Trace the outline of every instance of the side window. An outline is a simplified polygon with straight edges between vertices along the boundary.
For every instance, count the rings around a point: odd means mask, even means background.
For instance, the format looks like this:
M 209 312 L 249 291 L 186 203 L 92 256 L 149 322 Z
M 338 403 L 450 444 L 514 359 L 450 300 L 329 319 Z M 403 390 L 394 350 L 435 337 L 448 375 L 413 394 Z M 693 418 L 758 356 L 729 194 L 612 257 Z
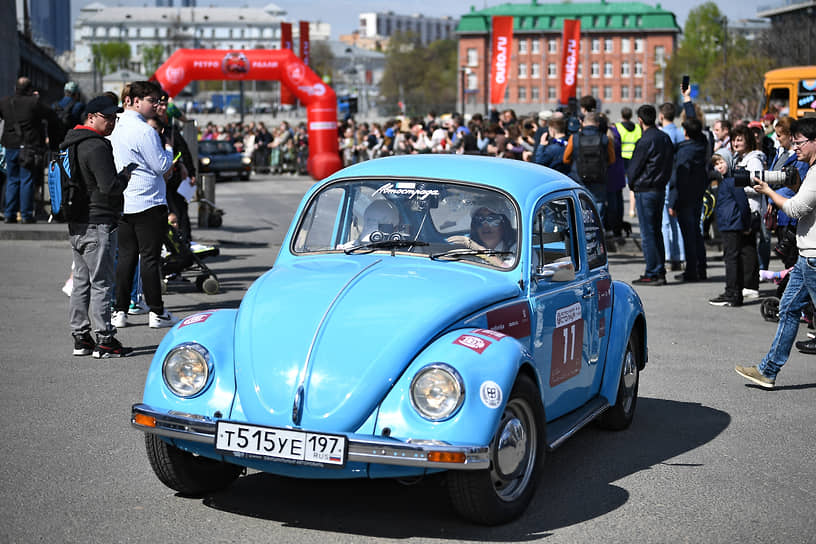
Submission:
M 571 199 L 563 198 L 550 201 L 544 204 L 535 215 L 532 240 L 533 246 L 531 255 L 533 268 L 557 262 L 571 261 L 577 271 L 580 266 L 579 257 L 576 251 L 575 226 L 573 219 L 575 215 Z
M 587 196 L 582 194 L 580 198 L 586 243 L 586 249 L 589 269 L 593 269 L 607 264 L 607 254 L 604 241 L 604 231 L 597 211 L 593 203 Z
M 338 221 L 341 213 L 341 204 L 344 200 L 345 191 L 341 188 L 332 188 L 322 193 L 311 203 L 308 211 L 304 216 L 295 240 L 294 248 L 295 252 L 329 251 L 333 249 L 336 242 L 334 239 Z

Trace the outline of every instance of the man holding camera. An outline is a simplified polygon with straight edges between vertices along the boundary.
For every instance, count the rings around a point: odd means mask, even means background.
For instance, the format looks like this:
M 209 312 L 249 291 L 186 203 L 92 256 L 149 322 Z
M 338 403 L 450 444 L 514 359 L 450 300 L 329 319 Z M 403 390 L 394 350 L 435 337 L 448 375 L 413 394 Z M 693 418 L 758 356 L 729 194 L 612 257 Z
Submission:
M 788 358 L 798 330 L 802 309 L 810 299 L 816 300 L 816 169 L 812 168 L 816 158 L 816 118 L 804 118 L 794 122 L 792 128 L 793 137 L 792 144 L 798 158 L 811 166 L 797 194 L 790 198 L 785 198 L 774 191 L 766 182 L 754 177 L 754 189 L 770 198 L 774 204 L 792 218 L 798 219 L 796 238 L 799 257 L 788 277 L 788 283 L 779 305 L 779 323 L 770 350 L 757 366 L 736 366 L 736 372 L 757 385 L 770 389 L 774 387 L 776 377 Z

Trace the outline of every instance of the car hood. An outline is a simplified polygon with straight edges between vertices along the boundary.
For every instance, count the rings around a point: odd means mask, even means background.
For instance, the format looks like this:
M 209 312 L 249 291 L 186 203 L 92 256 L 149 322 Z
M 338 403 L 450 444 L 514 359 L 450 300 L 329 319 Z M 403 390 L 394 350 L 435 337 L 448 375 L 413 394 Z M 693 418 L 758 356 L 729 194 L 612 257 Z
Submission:
M 346 259 L 331 256 L 298 258 L 294 264 L 275 267 L 255 282 L 242 302 L 236 326 L 235 347 L 237 401 L 248 422 L 278 426 L 296 426 L 329 432 L 354 432 L 366 420 L 410 362 L 428 342 L 449 326 L 487 305 L 519 295 L 519 287 L 508 274 L 461 263 L 438 263 L 405 256 L 369 255 Z

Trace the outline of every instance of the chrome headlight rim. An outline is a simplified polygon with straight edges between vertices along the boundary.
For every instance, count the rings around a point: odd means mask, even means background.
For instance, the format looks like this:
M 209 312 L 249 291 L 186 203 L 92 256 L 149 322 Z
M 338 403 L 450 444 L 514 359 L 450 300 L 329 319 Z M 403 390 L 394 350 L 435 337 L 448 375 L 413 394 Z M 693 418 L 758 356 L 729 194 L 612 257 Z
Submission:
M 249 157 L 242 157 L 241 160 L 243 166 L 250 166 L 252 162 L 252 159 Z
M 417 413 L 424 419 L 434 422 L 440 422 L 448 420 L 452 418 L 457 414 L 464 402 L 465 394 L 465 384 L 459 372 L 449 364 L 438 362 L 423 366 L 414 376 L 410 385 L 409 396 L 412 406 Z M 428 372 L 440 370 L 448 374 L 456 385 L 458 392 L 458 398 L 454 406 L 445 414 L 440 416 L 436 416 L 426 413 L 417 403 L 415 397 L 415 387 L 419 379 Z
M 162 376 L 165 386 L 175 395 L 181 398 L 194 398 L 206 391 L 212 382 L 214 366 L 212 360 L 209 350 L 200 344 L 195 342 L 184 342 L 173 347 L 165 356 L 162 365 Z M 199 355 L 202 359 L 205 375 L 200 385 L 192 392 L 181 390 L 174 386 L 168 378 L 168 364 L 173 356 L 183 350 L 187 350 L 192 351 Z
M 207 166 L 211 163 L 211 159 L 208 157 L 202 157 L 200 160 L 201 164 L 205 166 Z

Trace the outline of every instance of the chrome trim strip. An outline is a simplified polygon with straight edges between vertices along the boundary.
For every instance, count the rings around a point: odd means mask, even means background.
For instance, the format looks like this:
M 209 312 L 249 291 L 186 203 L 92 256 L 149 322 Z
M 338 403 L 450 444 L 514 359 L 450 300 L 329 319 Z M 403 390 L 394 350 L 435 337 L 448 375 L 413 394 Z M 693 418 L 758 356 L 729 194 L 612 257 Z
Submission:
M 608 403 L 604 401 L 604 403 L 589 411 L 563 434 L 547 445 L 549 450 L 554 450 L 564 443 L 565 441 L 591 422 L 610 407 Z
M 353 462 L 441 469 L 472 470 L 485 470 L 489 468 L 489 446 L 475 446 L 430 445 L 405 443 L 392 439 L 370 439 L 348 438 L 348 461 Z M 214 445 L 216 422 L 210 418 L 189 414 L 173 414 L 157 410 L 145 404 L 134 404 L 132 408 L 131 422 L 132 426 L 144 432 L 170 438 Z M 461 453 L 465 455 L 465 463 L 445 463 L 428 461 L 427 454 L 431 452 Z M 135 423 L 135 415 L 143 415 L 155 418 L 157 427 L 148 427 Z

